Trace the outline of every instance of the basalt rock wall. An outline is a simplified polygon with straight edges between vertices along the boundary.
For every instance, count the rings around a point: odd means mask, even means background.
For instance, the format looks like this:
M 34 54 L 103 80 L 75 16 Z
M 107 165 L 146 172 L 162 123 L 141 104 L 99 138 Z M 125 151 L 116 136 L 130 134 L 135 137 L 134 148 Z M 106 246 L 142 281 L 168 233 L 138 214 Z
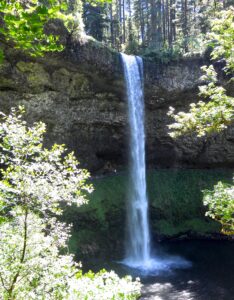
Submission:
M 122 67 L 119 54 L 108 48 L 88 38 L 83 38 L 83 42 L 74 40 L 68 36 L 66 40 L 66 49 L 60 54 L 51 54 L 39 59 L 33 59 L 14 51 L 8 51 L 5 61 L 0 67 L 0 110 L 8 113 L 10 108 L 21 104 L 25 105 L 27 112 L 26 118 L 30 122 L 42 120 L 47 124 L 46 145 L 50 146 L 53 142 L 66 144 L 70 150 L 74 150 L 83 166 L 94 172 L 106 172 L 125 168 L 128 160 L 128 131 L 127 108 Z M 186 167 L 194 168 L 207 167 L 234 167 L 234 127 L 229 128 L 221 134 L 217 134 L 207 138 L 198 139 L 194 136 L 187 136 L 174 141 L 168 136 L 168 125 L 172 120 L 166 115 L 170 105 L 179 110 L 185 110 L 189 108 L 189 104 L 197 101 L 198 87 L 201 74 L 200 67 L 207 63 L 207 59 L 199 57 L 193 57 L 166 64 L 144 60 L 145 100 L 145 111 L 147 162 L 149 167 L 175 168 Z M 233 92 L 230 85 L 229 90 Z

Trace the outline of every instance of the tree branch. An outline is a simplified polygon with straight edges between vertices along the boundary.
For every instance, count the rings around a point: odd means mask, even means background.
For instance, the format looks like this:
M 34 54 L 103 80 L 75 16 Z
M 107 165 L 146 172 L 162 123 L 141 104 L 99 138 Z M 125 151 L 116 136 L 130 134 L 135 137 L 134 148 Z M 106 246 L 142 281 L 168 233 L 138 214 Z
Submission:
M 23 264 L 25 257 L 27 245 L 27 241 L 28 233 L 27 235 L 28 227 L 27 221 L 28 217 L 28 209 L 26 206 L 25 210 L 24 223 L 23 245 L 22 252 L 20 260 L 20 263 Z M 8 288 L 8 292 L 9 294 L 11 300 L 12 298 L 12 294 L 16 283 L 19 276 L 22 265 L 20 265 L 19 268 L 12 281 L 12 283 L 9 289 Z

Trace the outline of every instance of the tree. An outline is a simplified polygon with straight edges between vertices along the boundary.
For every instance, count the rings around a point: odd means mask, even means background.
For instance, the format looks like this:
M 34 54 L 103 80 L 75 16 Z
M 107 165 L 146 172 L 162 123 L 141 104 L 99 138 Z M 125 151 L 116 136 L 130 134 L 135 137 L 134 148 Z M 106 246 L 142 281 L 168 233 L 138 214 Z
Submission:
M 5 168 L 1 170 L 0 193 L 0 294 L 5 300 L 32 299 L 91 299 L 135 299 L 139 296 L 140 286 L 138 282 L 132 282 L 130 277 L 119 279 L 115 273 L 102 272 L 97 274 L 89 273 L 83 276 L 78 264 L 74 263 L 73 256 L 68 253 L 66 243 L 69 236 L 69 227 L 60 222 L 56 217 L 62 213 L 61 204 L 70 205 L 74 203 L 79 206 L 87 202 L 86 195 L 92 191 L 92 187 L 86 184 L 86 180 L 89 176 L 88 172 L 78 168 L 78 163 L 72 152 L 67 154 L 64 145 L 54 145 L 50 150 L 43 148 L 43 135 L 46 126 L 40 122 L 29 128 L 22 118 L 24 112 L 22 107 L 19 112 L 13 109 L 8 117 L 1 112 L 0 135 L 0 162 Z
M 61 19 L 68 25 L 75 20 L 71 14 L 69 15 L 66 14 L 67 8 L 67 4 L 66 0 L 61 1 L 57 0 L 40 1 L 34 0 L 29 0 L 25 1 L 21 0 L 2 0 L 0 3 L 0 11 L 1 15 L 0 20 L 1 27 L 0 28 L 0 57 L 3 58 L 4 52 L 4 45 L 24 50 L 34 56 L 40 56 L 49 51 L 60 51 L 64 48 L 59 42 L 59 37 L 45 32 L 45 26 L 51 19 Z
M 227 95 L 226 90 L 221 86 L 217 86 L 217 73 L 211 64 L 209 67 L 205 66 L 201 69 L 205 70 L 205 75 L 201 78 L 207 83 L 200 87 L 200 95 L 209 100 L 207 102 L 201 100 L 196 104 L 191 104 L 189 112 L 180 112 L 175 114 L 173 108 L 170 108 L 169 114 L 176 122 L 168 126 L 171 130 L 170 135 L 174 138 L 189 132 L 196 132 L 198 136 L 203 136 L 210 133 L 224 130 L 229 125 L 234 122 L 234 98 Z M 216 60 L 219 58 L 224 59 L 226 64 L 224 70 L 229 76 L 233 74 L 234 68 L 233 41 L 234 43 L 234 28 L 233 23 L 234 17 L 234 7 L 230 8 L 219 13 L 219 17 L 215 18 L 212 22 L 212 30 L 210 34 L 210 45 L 214 46 L 210 57 Z M 219 221 L 223 226 L 224 233 L 234 233 L 234 181 L 232 187 L 220 182 L 215 186 L 213 191 L 204 191 L 204 204 L 208 206 L 208 210 L 207 215 Z M 233 81 L 233 76 L 230 80 Z
M 218 86 L 217 74 L 212 64 L 208 67 L 203 65 L 202 70 L 205 71 L 205 75 L 201 78 L 206 84 L 200 87 L 200 95 L 209 100 L 208 102 L 200 101 L 196 104 L 191 104 L 191 108 L 187 114 L 182 112 L 175 115 L 174 113 L 174 109 L 170 108 L 169 114 L 175 119 L 176 123 L 169 125 L 169 128 L 172 129 L 171 136 L 175 137 L 190 131 L 195 131 L 200 136 L 216 131 L 221 131 L 234 121 L 234 98 L 227 95 L 226 91 L 222 86 Z M 233 17 L 234 9 L 232 6 L 229 10 L 219 13 L 219 18 L 214 19 L 212 23 L 212 30 L 210 34 L 210 40 L 209 44 L 214 47 L 211 53 L 211 57 L 214 61 L 220 58 L 224 59 L 226 64 L 224 68 L 224 71 L 231 74 L 234 70 L 234 63 L 233 48 L 234 36 Z M 229 81 L 233 81 L 232 77 Z
M 233 215 L 234 209 L 234 184 L 230 185 L 225 183 L 220 182 L 215 185 L 213 190 L 211 191 L 207 190 L 203 191 L 204 195 L 204 204 L 208 206 L 208 210 L 206 214 L 207 215 L 212 218 L 218 221 L 222 224 L 222 229 L 223 233 L 230 234 L 234 234 L 234 219 Z

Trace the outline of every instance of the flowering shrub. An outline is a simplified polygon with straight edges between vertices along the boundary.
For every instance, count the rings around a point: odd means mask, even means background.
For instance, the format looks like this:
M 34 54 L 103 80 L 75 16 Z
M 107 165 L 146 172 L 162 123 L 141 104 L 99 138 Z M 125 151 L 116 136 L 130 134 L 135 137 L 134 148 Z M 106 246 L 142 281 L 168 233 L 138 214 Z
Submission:
M 70 281 L 70 295 L 74 295 L 67 298 L 70 300 L 80 299 L 93 300 L 93 299 L 98 300 L 108 299 L 121 300 L 129 300 L 138 298 L 140 295 L 140 283 L 138 279 L 133 283 L 131 276 L 127 276 L 124 278 L 119 278 L 117 274 L 112 271 L 108 272 L 103 270 L 96 274 L 92 272 L 89 272 L 83 275 L 81 271 L 78 275 Z
M 82 275 L 79 264 L 75 263 L 72 255 L 68 254 L 61 255 L 61 251 L 65 253 L 70 228 L 57 219 L 57 215 L 62 214 L 61 203 L 82 205 L 87 202 L 84 194 L 92 191 L 92 187 L 84 183 L 89 176 L 87 171 L 78 168 L 78 162 L 72 153 L 65 155 L 66 148 L 62 145 L 54 145 L 50 151 L 42 146 L 45 127 L 44 123 L 37 123 L 30 127 L 22 120 L 23 110 L 22 106 L 18 112 L 13 109 L 9 117 L 1 113 L 0 132 L 0 162 L 5 168 L 1 170 L 0 193 L 0 294 L 4 300 L 19 300 L 24 299 L 31 300 L 96 299 L 136 299 L 140 292 L 140 282 L 133 282 L 130 277 L 120 279 L 114 272 L 104 272 L 96 274 L 90 273 Z
M 205 213 L 212 218 L 217 220 L 221 223 L 223 228 L 223 232 L 229 234 L 234 234 L 234 219 L 233 215 L 234 209 L 234 185 L 230 185 L 220 182 L 218 184 L 214 186 L 214 190 L 212 191 L 206 190 L 202 193 L 204 193 L 204 204 L 207 205 L 209 210 Z M 234 179 L 233 177 L 233 181 L 234 183 Z
M 11 220 L 2 223 L 0 227 L 0 261 L 1 265 L 0 270 L 1 277 L 0 290 L 0 294 L 4 296 L 4 299 L 64 299 L 67 293 L 68 285 L 68 279 L 75 266 L 72 255 L 59 255 L 59 249 L 65 246 L 65 235 L 58 224 L 54 224 L 55 228 L 51 230 L 50 234 L 46 234 L 45 224 L 41 218 L 30 212 L 26 216 L 22 210 L 18 209 L 11 212 Z

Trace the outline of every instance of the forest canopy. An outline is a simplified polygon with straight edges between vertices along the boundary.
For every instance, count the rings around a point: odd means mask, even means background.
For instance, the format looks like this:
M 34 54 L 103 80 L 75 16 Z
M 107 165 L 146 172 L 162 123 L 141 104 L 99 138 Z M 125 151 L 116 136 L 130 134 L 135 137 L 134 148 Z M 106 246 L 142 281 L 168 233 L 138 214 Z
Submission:
M 234 2 L 231 0 L 227 1 L 211 0 L 112 0 L 111 3 L 106 3 L 103 5 L 96 5 L 92 2 L 84 2 L 83 16 L 86 32 L 90 35 L 119 51 L 125 50 L 129 53 L 138 53 L 150 55 L 160 55 L 159 52 L 181 54 L 191 52 L 202 52 L 206 46 L 204 42 L 209 31 L 212 19 L 220 10 L 228 8 Z
M 76 34 L 84 31 L 89 35 L 109 46 L 119 51 L 124 51 L 131 54 L 143 54 L 150 57 L 158 57 L 164 59 L 174 58 L 187 53 L 200 53 L 207 48 L 206 36 L 211 27 L 211 20 L 223 9 L 227 9 L 234 1 L 230 0 L 223 1 L 215 0 L 114 0 L 102 0 L 88 1 L 78 0 L 64 1 L 53 0 L 45 1 L 29 0 L 25 1 L 19 0 L 10 1 L 6 0 L 0 2 L 1 21 L 0 38 L 0 58 L 3 58 L 4 46 L 19 48 L 38 56 L 49 51 L 59 51 L 63 49 L 58 36 L 45 31 L 46 24 L 55 19 L 61 19 L 69 31 Z

